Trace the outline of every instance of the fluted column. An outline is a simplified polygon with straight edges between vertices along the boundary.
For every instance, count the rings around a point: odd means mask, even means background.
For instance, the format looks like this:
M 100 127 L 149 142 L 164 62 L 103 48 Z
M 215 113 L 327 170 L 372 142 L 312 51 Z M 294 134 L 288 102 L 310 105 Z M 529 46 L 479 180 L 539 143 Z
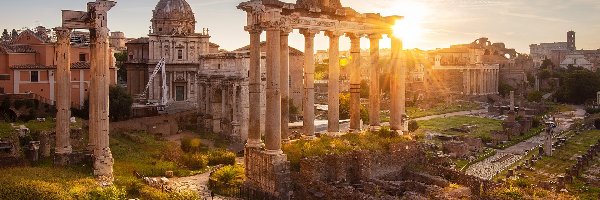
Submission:
M 91 76 L 90 107 L 90 111 L 93 109 L 94 111 L 90 113 L 90 121 L 94 121 L 94 127 L 90 127 L 90 135 L 94 135 L 96 138 L 94 153 L 95 160 L 94 165 L 94 173 L 100 180 L 112 183 L 113 177 L 113 164 L 114 160 L 109 145 L 109 90 L 111 74 L 110 73 L 110 58 L 112 57 L 109 46 L 109 30 L 107 26 L 107 11 L 117 3 L 110 1 L 97 1 L 93 6 L 90 19 L 92 19 L 90 33 L 90 60 Z
M 70 118 L 71 114 L 70 110 L 71 94 L 71 72 L 70 67 L 71 63 L 70 54 L 70 40 L 71 30 L 66 28 L 55 28 L 57 38 L 56 47 L 56 63 L 57 67 L 56 76 L 56 82 L 57 88 L 56 93 L 58 98 L 56 104 L 57 108 L 56 121 L 56 148 L 55 150 L 57 159 L 56 160 L 59 165 L 65 165 L 67 161 L 63 160 L 68 157 L 68 155 L 72 153 L 72 147 L 70 143 Z
M 251 29 L 247 31 L 250 33 L 250 58 L 249 81 L 249 102 L 251 102 L 249 108 L 249 117 L 248 138 L 246 146 L 256 148 L 261 147 L 263 144 L 261 138 L 261 108 L 260 104 L 261 94 L 261 58 L 260 39 L 262 31 L 261 29 Z
M 314 137 L 315 133 L 315 128 L 314 124 L 315 118 L 315 111 L 314 106 L 315 102 L 314 81 L 315 64 L 314 61 L 314 38 L 317 32 L 317 31 L 305 29 L 300 31 L 305 36 L 304 65 L 304 76 L 303 115 L 303 122 L 304 134 L 309 137 Z
M 380 70 L 379 67 L 379 40 L 383 37 L 379 34 L 373 34 L 369 35 L 370 43 L 370 53 L 371 65 L 369 73 L 370 73 L 369 107 L 369 118 L 370 124 L 372 128 L 376 128 L 380 127 L 380 100 L 379 77 Z
M 498 94 L 499 94 L 499 84 L 500 78 L 499 69 L 497 69 L 496 72 L 496 76 L 495 85 L 496 83 L 495 89 L 495 93 Z
M 361 131 L 360 122 L 361 119 L 360 114 L 360 98 L 361 82 L 360 69 L 361 65 L 360 44 L 360 35 L 356 34 L 347 34 L 351 41 L 351 46 L 350 51 L 351 55 L 350 68 L 350 91 L 351 95 L 350 100 L 350 130 L 355 131 Z
M 328 132 L 333 133 L 339 132 L 339 91 L 340 77 L 339 54 L 339 41 L 340 33 L 332 32 L 327 32 L 327 36 L 329 37 L 329 68 L 328 91 Z
M 391 98 L 390 121 L 390 129 L 402 134 L 403 128 L 403 121 L 402 117 L 404 114 L 405 92 L 406 67 L 404 62 L 405 60 L 402 50 L 403 48 L 403 44 L 401 39 L 393 36 L 391 38 L 392 42 L 391 47 L 392 47 L 391 60 L 392 68 L 391 73 L 391 87 L 390 92 Z
M 480 73 L 479 76 L 479 90 L 480 95 L 485 95 L 484 82 L 485 78 L 484 77 L 484 69 L 480 69 L 479 72 Z
M 281 58 L 280 54 L 281 48 L 280 44 L 281 32 L 280 28 L 270 28 L 266 30 L 267 36 L 267 54 L 266 59 L 267 61 L 266 66 L 267 81 L 266 90 L 266 115 L 265 122 L 266 126 L 265 133 L 265 143 L 267 152 L 271 154 L 279 154 L 283 153 L 281 150 L 281 96 L 280 82 Z
M 289 91 L 290 86 L 289 83 L 289 50 L 288 39 L 291 29 L 287 30 L 281 30 L 280 43 L 280 47 L 281 49 L 280 54 L 281 58 L 280 63 L 281 61 L 280 68 L 281 66 L 280 77 L 281 99 L 281 136 L 284 141 L 289 140 L 289 100 L 290 102 Z

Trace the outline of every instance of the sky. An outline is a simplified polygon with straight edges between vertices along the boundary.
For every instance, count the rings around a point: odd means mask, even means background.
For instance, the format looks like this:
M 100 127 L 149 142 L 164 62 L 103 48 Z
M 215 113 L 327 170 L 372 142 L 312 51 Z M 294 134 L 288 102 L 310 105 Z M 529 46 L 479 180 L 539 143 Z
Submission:
M 529 53 L 529 45 L 533 43 L 566 41 L 566 31 L 573 30 L 577 32 L 577 49 L 600 49 L 600 0 L 341 0 L 344 7 L 351 7 L 362 13 L 380 13 L 385 16 L 390 15 L 398 15 L 405 16 L 409 34 L 405 38 L 405 48 L 431 49 L 448 47 L 453 44 L 469 43 L 481 37 L 487 37 L 493 42 L 504 42 L 507 47 L 516 49 L 522 53 Z M 223 49 L 232 50 L 249 44 L 249 34 L 243 30 L 246 20 L 246 14 L 242 11 L 235 8 L 242 0 L 187 0 L 194 11 L 197 19 L 196 32 L 201 32 L 203 28 L 209 28 L 212 42 L 219 44 Z M 0 12 L 0 29 L 17 29 L 42 25 L 48 27 L 60 26 L 60 10 L 85 10 L 85 0 L 4 0 Z M 117 6 L 109 12 L 109 28 L 113 31 L 121 31 L 131 38 L 143 37 L 148 34 L 152 12 L 158 0 L 117 0 Z M 304 48 L 303 36 L 297 32 L 290 35 L 290 45 L 301 50 Z M 328 38 L 322 34 L 315 39 L 315 49 L 328 49 Z M 339 45 L 342 50 L 348 49 L 350 45 L 349 38 L 342 37 Z M 390 47 L 390 40 L 384 38 L 381 42 L 381 48 Z M 368 39 L 362 39 L 361 47 L 368 48 Z M 281 0 L 287 2 L 295 2 L 295 0 Z

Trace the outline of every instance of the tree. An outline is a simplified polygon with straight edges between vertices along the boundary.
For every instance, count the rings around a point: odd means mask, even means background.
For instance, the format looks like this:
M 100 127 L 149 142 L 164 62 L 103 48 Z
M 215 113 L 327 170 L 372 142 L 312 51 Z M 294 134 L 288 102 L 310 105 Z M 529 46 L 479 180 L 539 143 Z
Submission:
M 595 99 L 598 91 L 600 91 L 600 74 L 581 68 L 571 68 L 567 70 L 563 71 L 558 74 L 560 78 L 560 88 L 556 94 L 557 99 L 559 102 L 577 104 L 582 104 L 591 99 Z
M 499 91 L 500 95 L 504 96 L 505 98 L 510 92 L 511 91 L 516 91 L 514 90 L 516 89 L 511 86 L 502 82 L 500 82 L 499 87 Z
M 369 84 L 367 80 L 362 80 L 360 86 L 361 87 L 360 90 L 360 98 L 369 98 L 369 92 L 370 88 Z
M 10 36 L 7 30 L 8 29 L 4 29 L 2 35 L 0 39 L 3 40 L 9 40 L 10 38 Z
M 109 92 L 110 110 L 109 108 L 110 116 L 109 116 L 112 121 L 117 121 L 126 119 L 131 116 L 131 108 L 133 103 L 133 99 L 127 92 L 124 87 L 116 86 L 111 86 Z
M 127 80 L 127 71 L 124 64 L 127 60 L 127 55 L 128 55 L 126 51 L 122 51 L 124 52 L 119 52 L 114 54 L 116 60 L 117 70 L 118 68 L 117 75 L 117 80 L 123 81 L 126 82 Z
M 14 29 L 12 29 L 12 37 L 11 35 L 12 39 L 14 39 L 18 37 L 18 32 Z
M 541 65 L 540 68 L 543 69 L 554 69 L 555 65 L 554 64 L 550 59 L 547 58 L 543 60 Z
M 342 119 L 349 119 L 350 117 L 350 94 L 348 93 L 344 93 L 346 94 L 341 94 L 339 100 L 339 118 Z

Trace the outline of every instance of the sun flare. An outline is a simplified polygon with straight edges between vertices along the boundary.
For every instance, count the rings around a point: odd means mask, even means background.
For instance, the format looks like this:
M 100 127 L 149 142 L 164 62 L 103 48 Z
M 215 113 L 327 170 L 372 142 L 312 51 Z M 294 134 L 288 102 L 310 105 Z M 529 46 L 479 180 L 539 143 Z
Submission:
M 409 5 L 403 4 L 405 5 L 399 5 L 394 8 L 394 13 L 405 17 L 402 19 L 397 21 L 393 27 L 393 33 L 395 37 L 401 38 L 406 46 L 414 48 L 416 44 L 420 42 L 425 32 L 423 26 L 424 21 L 427 14 L 427 10 L 426 6 L 422 4 Z

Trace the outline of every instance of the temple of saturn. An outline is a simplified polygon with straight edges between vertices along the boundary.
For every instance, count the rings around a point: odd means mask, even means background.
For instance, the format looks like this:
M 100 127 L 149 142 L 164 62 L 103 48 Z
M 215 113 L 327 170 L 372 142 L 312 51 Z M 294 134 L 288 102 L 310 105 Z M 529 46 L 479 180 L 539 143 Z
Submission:
M 56 138 L 56 154 L 55 163 L 59 165 L 69 165 L 73 151 L 70 144 L 70 95 L 71 89 L 70 58 L 70 37 L 72 29 L 88 29 L 90 33 L 90 55 L 91 79 L 89 97 L 89 139 L 88 150 L 93 154 L 93 162 L 94 174 L 102 184 L 111 184 L 113 179 L 113 158 L 109 146 L 109 109 L 110 59 L 111 55 L 109 49 L 109 30 L 107 26 L 107 13 L 117 2 L 106 0 L 98 0 L 87 3 L 87 12 L 62 10 L 62 27 L 55 28 L 57 35 L 56 59 L 57 67 L 57 97 Z
M 282 2 L 277 0 L 253 0 L 239 4 L 238 8 L 247 13 L 247 24 L 244 29 L 250 33 L 249 102 L 259 102 L 262 95 L 266 95 L 266 120 L 260 121 L 260 104 L 249 104 L 249 130 L 245 158 L 247 182 L 245 188 L 250 198 L 265 198 L 288 199 L 290 189 L 289 166 L 286 155 L 282 152 L 282 130 L 286 129 L 285 113 L 282 109 L 282 100 L 286 96 L 289 73 L 288 35 L 297 28 L 305 38 L 305 52 L 303 113 L 304 135 L 308 138 L 315 137 L 314 88 L 314 61 L 313 56 L 315 35 L 322 32 L 329 37 L 329 60 L 339 60 L 339 40 L 343 35 L 351 39 L 351 52 L 350 73 L 351 111 L 350 130 L 360 131 L 360 65 L 360 38 L 365 37 L 370 39 L 371 66 L 370 75 L 370 126 L 376 128 L 380 126 L 379 115 L 381 94 L 378 83 L 379 77 L 379 43 L 383 35 L 390 37 L 392 42 L 391 115 L 391 129 L 401 134 L 404 129 L 405 97 L 406 62 L 402 52 L 402 40 L 394 36 L 392 26 L 403 17 L 397 16 L 382 17 L 378 14 L 360 14 L 350 8 L 342 7 L 340 0 L 298 0 L 296 4 Z M 328 99 L 328 133 L 339 133 L 339 97 L 340 69 L 339 62 L 329 62 Z M 266 58 L 266 91 L 260 92 L 261 70 L 260 40 L 262 32 L 266 32 L 267 51 Z M 261 123 L 267 124 L 263 143 L 260 130 Z

